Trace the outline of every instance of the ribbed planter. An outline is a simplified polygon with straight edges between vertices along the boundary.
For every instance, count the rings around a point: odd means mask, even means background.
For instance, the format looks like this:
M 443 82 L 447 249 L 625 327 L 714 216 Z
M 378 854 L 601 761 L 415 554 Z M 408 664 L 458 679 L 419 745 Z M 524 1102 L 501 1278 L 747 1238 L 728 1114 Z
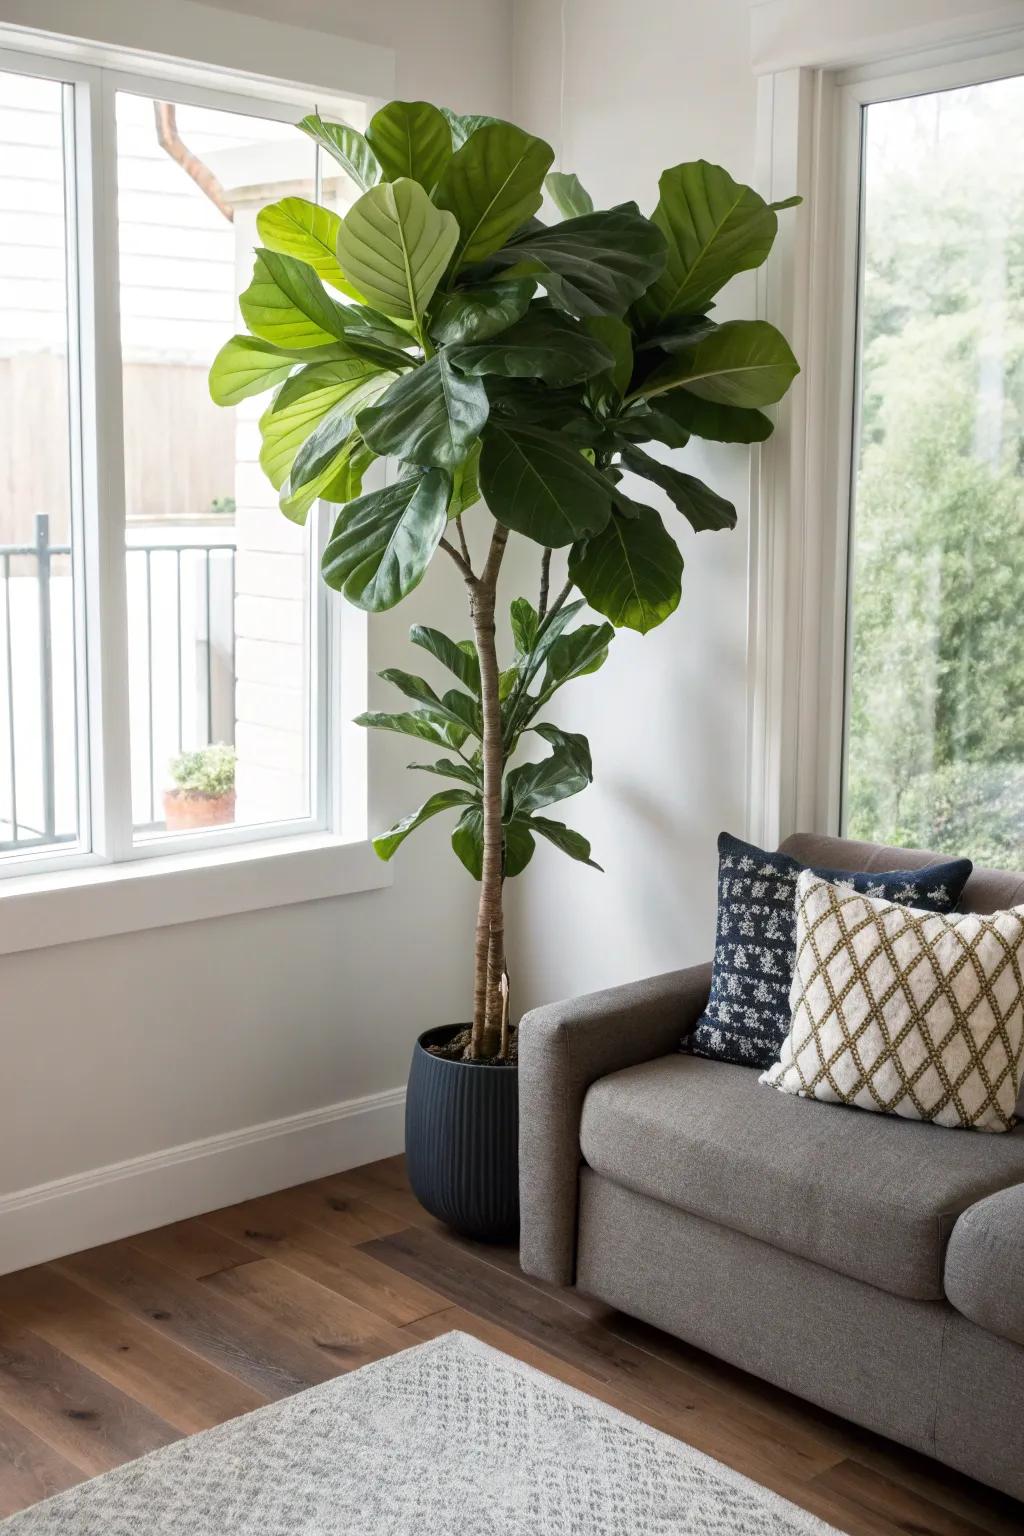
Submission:
M 518 1076 L 516 1067 L 446 1060 L 424 1049 L 428 1044 L 442 1044 L 464 1025 L 433 1029 L 421 1035 L 414 1048 L 406 1101 L 406 1166 L 412 1189 L 422 1205 L 433 1215 L 463 1235 L 490 1242 L 515 1240 L 519 1225 L 518 1157 Z

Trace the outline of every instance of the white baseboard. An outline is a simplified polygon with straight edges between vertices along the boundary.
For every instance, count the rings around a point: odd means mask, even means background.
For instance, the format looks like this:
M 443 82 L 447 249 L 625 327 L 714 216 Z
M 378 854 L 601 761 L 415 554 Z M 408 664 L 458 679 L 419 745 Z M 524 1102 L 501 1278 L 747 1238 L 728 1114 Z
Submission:
M 403 1149 L 405 1088 L 401 1087 L 177 1146 L 0 1196 L 0 1275 L 224 1206 L 399 1153 Z

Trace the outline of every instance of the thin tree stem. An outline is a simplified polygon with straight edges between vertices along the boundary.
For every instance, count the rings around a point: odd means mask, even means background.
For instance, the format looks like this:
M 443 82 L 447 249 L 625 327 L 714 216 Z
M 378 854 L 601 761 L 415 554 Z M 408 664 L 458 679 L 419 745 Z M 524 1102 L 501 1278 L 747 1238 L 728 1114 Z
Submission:
M 461 515 L 455 518 L 456 528 L 462 553 L 467 565 L 472 566 L 471 554 L 465 534 Z
M 550 579 L 550 571 L 552 552 L 551 547 L 546 547 L 543 551 L 541 562 L 541 568 L 540 587 L 538 605 L 538 615 L 541 620 L 546 616 L 548 602 Z
M 547 616 L 549 620 L 555 616 L 563 606 L 572 592 L 574 583 L 570 580 L 567 580 L 548 610 Z
M 453 560 L 459 568 L 471 589 L 477 583 L 477 578 L 469 560 L 462 555 L 446 538 L 442 537 L 439 544 Z

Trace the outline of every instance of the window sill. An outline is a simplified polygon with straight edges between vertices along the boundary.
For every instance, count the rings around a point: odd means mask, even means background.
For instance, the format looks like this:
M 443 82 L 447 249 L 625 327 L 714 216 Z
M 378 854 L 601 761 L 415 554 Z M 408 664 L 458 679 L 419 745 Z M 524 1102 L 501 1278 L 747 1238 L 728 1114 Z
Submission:
M 345 842 L 323 833 L 198 852 L 178 853 L 113 865 L 93 865 L 65 871 L 11 878 L 0 884 L 0 955 L 383 888 L 392 884 L 392 870 L 376 856 L 369 841 Z

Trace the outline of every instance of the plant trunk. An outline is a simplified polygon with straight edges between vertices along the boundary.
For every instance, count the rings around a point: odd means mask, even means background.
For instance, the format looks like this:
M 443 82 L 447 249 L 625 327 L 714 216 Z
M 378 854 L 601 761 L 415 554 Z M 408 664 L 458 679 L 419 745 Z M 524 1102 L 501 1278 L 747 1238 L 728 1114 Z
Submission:
M 495 624 L 496 583 L 507 534 L 500 526 L 495 533 L 485 571 L 473 589 L 471 603 L 475 644 L 480 666 L 481 688 L 483 786 L 482 795 L 482 869 L 475 946 L 474 1003 L 471 1056 L 476 1059 L 497 1057 L 502 1047 L 502 978 L 505 966 L 502 890 L 503 880 L 502 784 L 504 761 Z

